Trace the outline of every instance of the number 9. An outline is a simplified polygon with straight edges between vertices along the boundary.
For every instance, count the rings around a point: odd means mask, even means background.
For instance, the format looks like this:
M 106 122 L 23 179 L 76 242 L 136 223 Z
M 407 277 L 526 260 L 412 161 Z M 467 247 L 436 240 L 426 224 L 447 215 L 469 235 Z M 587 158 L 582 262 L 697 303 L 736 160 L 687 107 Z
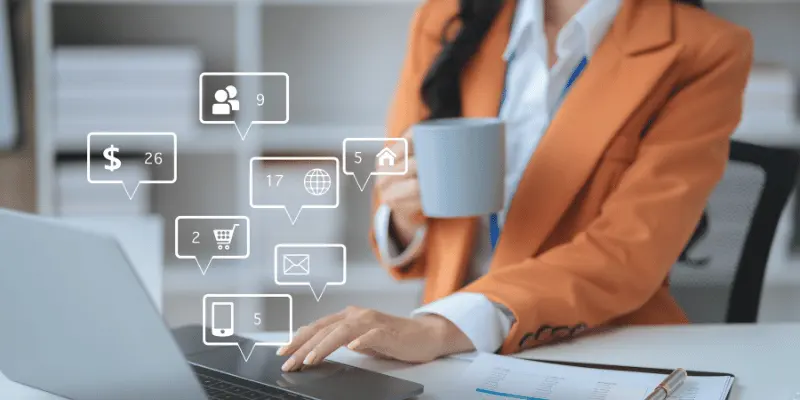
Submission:
M 264 96 L 264 95 L 260 93 L 256 95 L 257 101 L 258 106 L 263 106 L 265 101 Z

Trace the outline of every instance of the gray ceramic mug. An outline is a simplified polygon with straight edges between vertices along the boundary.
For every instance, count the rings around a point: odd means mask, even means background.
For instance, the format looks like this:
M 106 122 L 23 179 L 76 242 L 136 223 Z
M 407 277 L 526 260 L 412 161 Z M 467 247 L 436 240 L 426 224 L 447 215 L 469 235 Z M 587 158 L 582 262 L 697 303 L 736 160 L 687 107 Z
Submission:
M 427 217 L 450 218 L 488 215 L 502 210 L 504 203 L 505 155 L 505 127 L 501 120 L 493 118 L 454 118 L 426 121 L 412 126 L 413 147 L 417 165 L 421 200 L 423 212 Z

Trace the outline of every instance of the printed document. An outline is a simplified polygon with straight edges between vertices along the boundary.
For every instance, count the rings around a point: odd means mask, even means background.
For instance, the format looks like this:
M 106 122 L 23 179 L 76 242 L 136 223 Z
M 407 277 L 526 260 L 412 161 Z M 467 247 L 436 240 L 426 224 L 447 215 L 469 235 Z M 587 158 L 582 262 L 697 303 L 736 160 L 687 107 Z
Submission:
M 462 381 L 465 385 L 454 389 L 449 398 L 485 400 L 508 400 L 512 399 L 533 400 L 643 400 L 666 376 L 661 374 L 608 370 L 568 366 L 525 360 L 491 354 L 479 354 L 471 364 Z M 732 386 L 734 378 L 729 376 L 716 376 L 712 377 L 690 377 L 669 400 L 716 400 L 725 399 Z

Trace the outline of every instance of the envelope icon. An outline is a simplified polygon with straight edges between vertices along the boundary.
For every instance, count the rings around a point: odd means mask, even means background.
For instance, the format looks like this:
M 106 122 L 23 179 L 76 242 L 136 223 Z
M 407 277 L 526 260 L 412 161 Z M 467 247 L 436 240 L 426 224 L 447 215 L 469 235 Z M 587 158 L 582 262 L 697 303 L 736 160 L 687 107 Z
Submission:
M 289 276 L 306 276 L 310 274 L 310 254 L 285 254 L 283 257 L 283 274 Z

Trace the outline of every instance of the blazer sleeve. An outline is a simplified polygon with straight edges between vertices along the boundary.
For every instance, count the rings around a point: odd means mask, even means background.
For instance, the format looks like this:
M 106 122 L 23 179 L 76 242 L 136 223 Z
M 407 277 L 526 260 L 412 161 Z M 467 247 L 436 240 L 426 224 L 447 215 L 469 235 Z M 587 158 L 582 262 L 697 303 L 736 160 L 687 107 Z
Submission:
M 387 137 L 391 138 L 402 137 L 411 126 L 424 119 L 428 109 L 422 102 L 420 92 L 421 84 L 428 67 L 438 53 L 440 46 L 436 40 L 425 32 L 425 24 L 430 12 L 430 2 L 425 2 L 416 9 L 411 22 L 405 57 L 401 69 L 399 81 L 389 111 L 387 126 Z M 382 264 L 395 279 L 401 279 L 420 278 L 424 276 L 425 266 L 424 254 L 420 253 L 409 265 L 401 267 L 394 267 L 385 263 L 381 258 L 374 229 L 373 222 L 370 232 L 370 240 L 373 251 Z M 377 191 L 373 191 L 373 197 L 371 213 L 373 221 L 381 200 Z
M 586 328 L 602 328 L 615 319 L 639 309 L 661 288 L 672 266 L 694 230 L 711 192 L 723 175 L 729 155 L 730 138 L 741 118 L 743 93 L 752 61 L 752 39 L 747 31 L 738 29 L 722 33 L 697 54 L 687 78 L 662 108 L 640 143 L 636 158 L 621 178 L 617 187 L 605 200 L 598 217 L 570 241 L 520 263 L 492 271 L 462 290 L 481 293 L 512 311 L 516 321 L 500 350 L 504 355 L 549 342 L 550 338 L 529 340 L 542 326 L 564 326 Z

